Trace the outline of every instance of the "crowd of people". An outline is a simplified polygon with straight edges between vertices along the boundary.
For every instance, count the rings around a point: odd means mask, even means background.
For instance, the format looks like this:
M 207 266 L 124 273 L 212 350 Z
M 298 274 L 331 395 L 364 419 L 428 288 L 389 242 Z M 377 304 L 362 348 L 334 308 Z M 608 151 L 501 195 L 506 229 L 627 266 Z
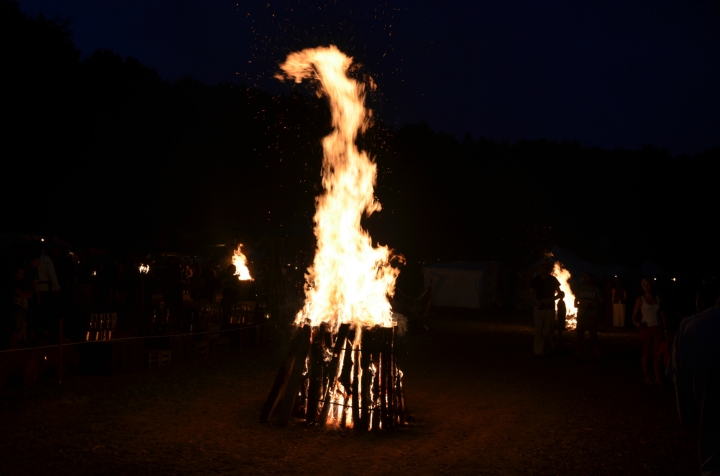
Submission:
M 637 294 L 628 316 L 627 309 L 629 293 L 622 283 L 622 279 L 617 276 L 602 290 L 591 273 L 585 272 L 580 280 L 570 283 L 570 289 L 575 298 L 573 304 L 577 310 L 574 361 L 580 363 L 583 357 L 585 333 L 589 334 L 592 353 L 595 360 L 602 360 L 597 335 L 598 327 L 604 316 L 609 314 L 614 327 L 626 327 L 630 324 L 637 328 L 642 350 L 642 366 L 645 383 L 649 385 L 662 385 L 660 360 L 665 358 L 665 367 L 672 352 L 673 341 L 683 317 L 675 296 L 667 299 L 658 295 L 655 279 L 641 278 L 637 283 L 642 291 Z M 557 278 L 551 274 L 552 264 L 545 262 L 540 264 L 538 272 L 529 285 L 532 293 L 535 329 L 534 350 L 535 361 L 555 354 L 558 347 L 564 344 L 563 333 L 566 329 L 567 312 L 564 293 Z M 692 303 L 682 308 L 693 310 L 686 315 L 698 313 L 720 304 L 719 289 L 707 278 L 703 278 Z M 647 372 L 651 365 L 652 373 Z
M 240 282 L 229 256 L 207 257 L 152 256 L 130 253 L 114 254 L 101 250 L 70 250 L 70 246 L 37 241 L 17 247 L 10 253 L 3 256 L 2 307 L 0 311 L 0 349 L 24 347 L 43 341 L 54 342 L 58 339 L 60 317 L 63 317 L 64 337 L 77 338 L 84 336 L 91 313 L 115 312 L 119 315 L 118 326 L 121 330 L 135 334 L 145 331 L 143 326 L 152 314 L 153 308 L 160 305 L 175 318 L 189 320 L 200 306 L 215 305 L 223 309 L 237 306 L 240 300 L 253 301 L 266 299 L 265 278 L 269 263 L 260 260 L 252 265 L 253 281 Z
M 675 387 L 680 418 L 684 425 L 699 435 L 701 471 L 703 475 L 720 475 L 720 297 L 717 289 L 709 279 L 703 278 L 695 296 L 693 314 L 683 317 L 677 311 L 677 304 L 668 306 L 667 301 L 657 292 L 654 279 L 642 278 L 640 282 L 642 292 L 636 297 L 631 314 L 632 325 L 637 328 L 638 339 L 642 350 L 640 362 L 645 386 L 663 386 L 672 383 Z M 566 318 L 565 295 L 557 278 L 550 274 L 551 263 L 541 263 L 538 274 L 531 282 L 534 304 L 533 312 L 535 325 L 534 358 L 538 360 L 557 351 L 561 344 Z M 582 363 L 585 332 L 589 334 L 594 361 L 602 362 L 598 334 L 598 322 L 601 316 L 606 294 L 596 284 L 592 274 L 585 272 L 582 281 L 571 286 L 577 308 L 575 346 L 573 362 Z M 624 327 L 628 293 L 617 276 L 609 293 L 614 325 Z

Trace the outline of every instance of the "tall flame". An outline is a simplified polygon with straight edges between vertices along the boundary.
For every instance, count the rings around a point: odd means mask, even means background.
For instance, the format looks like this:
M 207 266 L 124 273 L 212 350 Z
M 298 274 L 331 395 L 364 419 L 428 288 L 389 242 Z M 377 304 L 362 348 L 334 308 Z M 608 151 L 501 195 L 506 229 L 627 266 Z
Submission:
M 560 261 L 555 261 L 552 274 L 560 282 L 560 290 L 564 292 L 564 296 L 563 300 L 565 304 L 567 312 L 566 321 L 566 327 L 570 330 L 577 328 L 577 309 L 575 306 L 575 297 L 571 290 L 570 286 L 568 282 L 571 277 L 571 273 L 566 269 L 564 267 Z
M 247 262 L 245 255 L 242 252 L 242 244 L 239 244 L 237 248 L 233 253 L 232 264 L 236 266 L 236 271 L 235 275 L 237 275 L 240 281 L 252 280 L 252 278 L 246 264 Z
M 317 210 L 314 218 L 317 247 L 312 267 L 307 269 L 304 308 L 297 314 L 296 324 L 308 322 L 315 327 L 324 321 L 335 331 L 342 322 L 359 326 L 392 326 L 392 311 L 387 297 L 394 295 L 395 281 L 399 271 L 390 265 L 391 251 L 385 246 L 373 247 L 370 236 L 361 226 L 361 217 L 380 210 L 381 206 L 374 196 L 376 166 L 364 151 L 358 150 L 355 143 L 358 132 L 367 129 L 370 112 L 364 108 L 365 86 L 346 75 L 353 60 L 333 46 L 302 50 L 289 55 L 281 68 L 287 77 L 298 83 L 307 78 L 316 79 L 320 84 L 318 95 L 324 94 L 328 98 L 332 115 L 333 131 L 322 140 L 324 153 L 322 181 L 325 191 L 317 200 Z

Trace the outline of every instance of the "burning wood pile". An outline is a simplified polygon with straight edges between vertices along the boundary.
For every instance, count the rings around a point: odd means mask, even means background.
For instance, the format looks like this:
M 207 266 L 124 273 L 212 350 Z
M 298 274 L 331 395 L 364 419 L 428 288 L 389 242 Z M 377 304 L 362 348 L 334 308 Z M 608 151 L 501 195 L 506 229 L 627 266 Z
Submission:
M 318 94 L 328 98 L 332 115 L 333 131 L 322 141 L 324 153 L 322 178 L 324 193 L 317 198 L 317 207 L 314 219 L 317 248 L 313 263 L 306 275 L 305 302 L 295 321 L 296 327 L 287 358 L 280 370 L 261 414 L 261 419 L 287 425 L 292 417 L 302 417 L 306 422 L 365 430 L 387 428 L 404 423 L 405 407 L 402 386 L 402 373 L 398 367 L 394 353 L 397 327 L 389 300 L 395 294 L 395 282 L 399 272 L 391 262 L 404 259 L 384 246 L 373 246 L 370 235 L 361 227 L 361 217 L 382 209 L 373 195 L 377 172 L 375 163 L 355 145 L 358 132 L 367 129 L 370 113 L 364 108 L 365 86 L 346 75 L 353 61 L 333 46 L 293 52 L 280 67 L 284 73 L 278 79 L 291 79 L 298 83 L 310 78 L 319 84 Z
M 395 327 L 376 327 L 362 331 L 361 346 L 354 346 L 358 332 L 347 324 L 342 324 L 334 336 L 325 325 L 314 327 L 307 325 L 297 328 L 286 360 L 279 372 L 261 414 L 261 421 L 268 421 L 272 418 L 281 425 L 287 425 L 292 416 L 322 426 L 328 425 L 359 430 L 385 429 L 405 423 L 405 406 L 402 384 L 402 373 L 398 368 L 394 353 L 395 337 Z

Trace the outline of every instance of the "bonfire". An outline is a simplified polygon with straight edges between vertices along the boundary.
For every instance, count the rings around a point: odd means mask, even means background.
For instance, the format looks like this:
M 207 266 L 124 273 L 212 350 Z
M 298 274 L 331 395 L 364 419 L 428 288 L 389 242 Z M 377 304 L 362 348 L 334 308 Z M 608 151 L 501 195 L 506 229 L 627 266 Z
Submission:
M 404 403 L 402 387 L 402 372 L 398 369 L 394 353 L 396 326 L 389 299 L 395 293 L 395 282 L 399 272 L 392 264 L 397 258 L 386 246 L 373 246 L 370 235 L 361 227 L 361 217 L 382 210 L 374 195 L 374 188 L 377 175 L 376 165 L 365 152 L 358 150 L 355 144 L 358 133 L 366 131 L 371 113 L 364 107 L 365 85 L 347 76 L 352 60 L 333 46 L 305 50 L 290 54 L 281 66 L 283 73 L 277 77 L 299 83 L 309 78 L 318 84 L 318 95 L 327 97 L 331 109 L 333 130 L 323 141 L 323 193 L 317 199 L 314 219 L 317 244 L 314 260 L 306 275 L 305 302 L 295 319 L 295 331 L 290 351 L 264 406 L 260 419 L 267 421 L 274 418 L 278 423 L 286 425 L 292 417 L 301 417 L 309 423 L 367 430 L 385 428 L 404 423 Z

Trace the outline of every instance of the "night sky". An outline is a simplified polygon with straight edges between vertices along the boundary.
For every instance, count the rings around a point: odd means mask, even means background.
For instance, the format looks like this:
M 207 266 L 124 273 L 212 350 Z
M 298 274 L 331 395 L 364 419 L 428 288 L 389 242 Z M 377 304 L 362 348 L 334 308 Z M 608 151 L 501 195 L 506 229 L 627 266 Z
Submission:
M 290 50 L 333 42 L 353 56 L 377 80 L 380 92 L 370 100 L 379 117 L 390 126 L 426 121 L 433 129 L 499 140 L 538 139 L 579 142 L 584 146 L 637 149 L 646 144 L 668 149 L 672 154 L 691 154 L 720 145 L 720 6 L 718 2 L 674 1 L 537 1 L 429 2 L 425 1 L 351 2 L 297 2 L 158 1 L 22 0 L 19 5 L 27 14 L 72 19 L 75 45 L 86 55 L 105 47 L 125 56 L 133 56 L 171 81 L 189 75 L 209 84 L 231 81 L 284 93 L 290 89 L 273 78 L 278 64 Z

